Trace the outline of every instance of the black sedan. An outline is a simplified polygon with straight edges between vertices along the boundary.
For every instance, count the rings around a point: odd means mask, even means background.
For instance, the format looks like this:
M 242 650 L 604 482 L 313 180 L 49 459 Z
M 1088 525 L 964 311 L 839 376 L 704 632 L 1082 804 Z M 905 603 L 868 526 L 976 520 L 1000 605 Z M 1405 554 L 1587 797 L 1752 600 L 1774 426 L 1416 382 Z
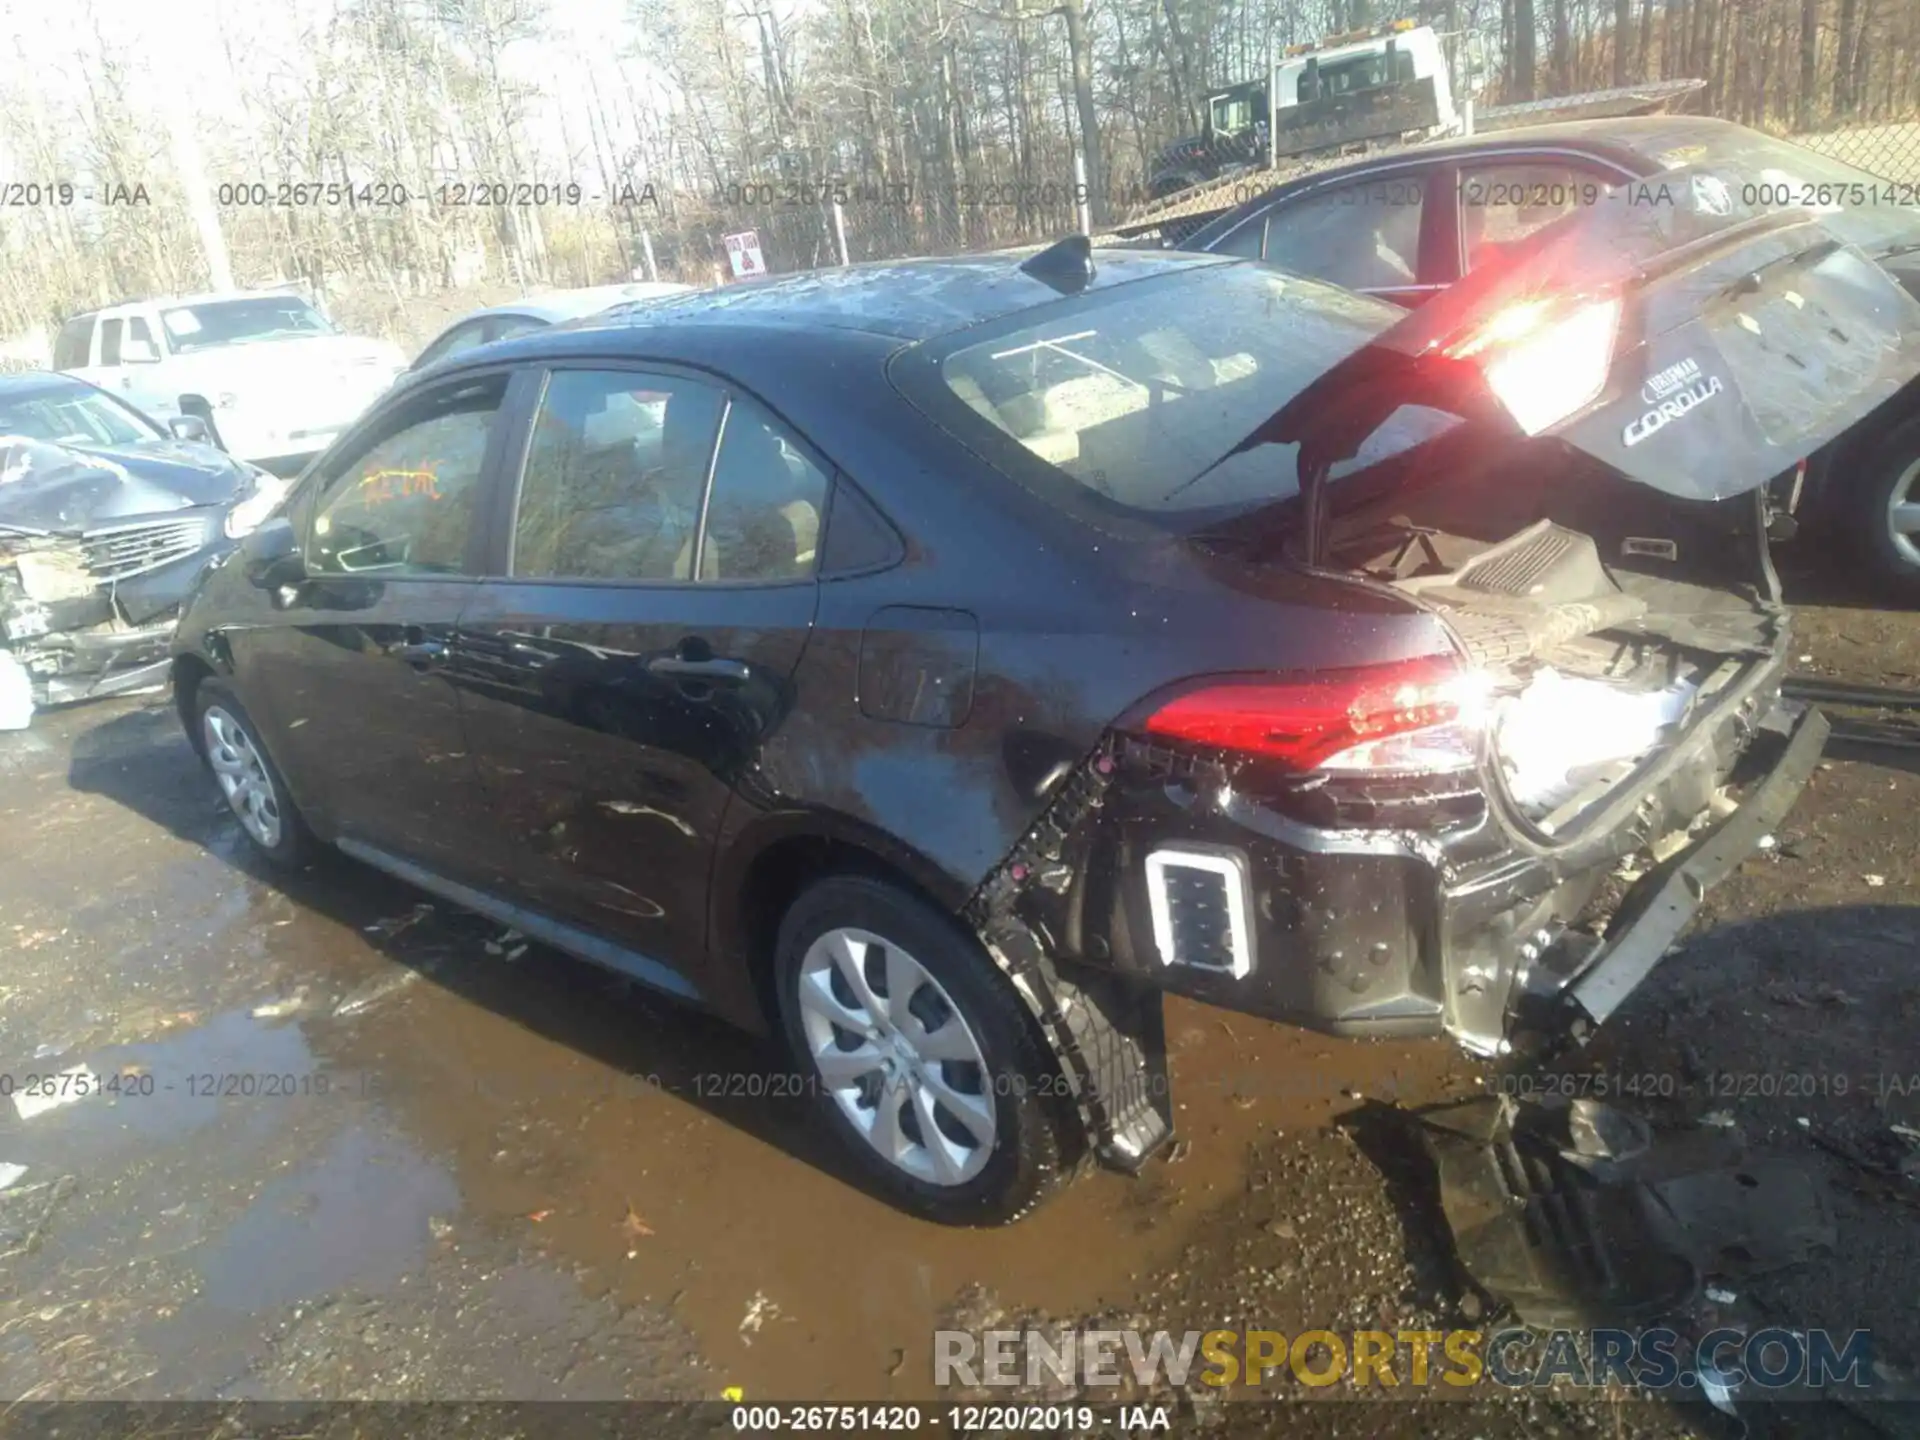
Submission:
M 1413 149 L 1314 172 L 1248 198 L 1179 241 L 1181 248 L 1262 259 L 1281 268 L 1415 307 L 1482 267 L 1510 263 L 1516 252 L 1580 223 L 1614 199 L 1646 208 L 1683 207 L 1705 198 L 1731 217 L 1756 217 L 1799 209 L 1818 216 L 1837 240 L 1853 245 L 1920 295 L 1920 187 L 1890 181 L 1779 139 L 1724 121 L 1691 116 L 1599 120 L 1519 129 Z M 1920 390 L 1908 389 L 1813 456 L 1789 486 L 1804 486 L 1808 518 L 1824 522 L 1892 590 L 1920 596 Z M 1649 391 L 1648 406 L 1666 397 Z
M 1062 244 L 1045 251 L 854 268 L 663 301 L 476 350 L 402 385 L 310 470 L 284 510 L 211 574 L 181 620 L 173 679 L 182 721 L 257 848 L 286 865 L 322 841 L 458 904 L 791 1045 L 797 1079 L 879 1185 L 928 1216 L 1003 1222 L 1033 1206 L 1088 1154 L 1135 1168 L 1171 1134 L 1160 998 L 1167 990 L 1345 1035 L 1447 1035 L 1479 1055 L 1580 1033 L 1606 1018 L 1665 951 L 1701 896 L 1785 814 L 1821 751 L 1825 722 L 1778 702 L 1789 628 L 1768 559 L 1762 487 L 1783 453 L 1920 372 L 1920 306 L 1869 273 L 1810 257 L 1791 277 L 1809 311 L 1847 316 L 1826 357 L 1852 397 L 1759 431 L 1736 399 L 1773 393 L 1739 337 L 1697 325 L 1702 298 L 1769 255 L 1818 251 L 1818 228 L 1742 237 L 1686 280 L 1549 309 L 1494 286 L 1414 313 L 1248 263 Z M 1624 446 L 1641 387 L 1691 366 L 1727 396 Z M 1664 858 L 1617 909 L 1599 904 L 1604 878 L 1648 846 Z M 1765 283 L 1729 307 L 1772 323 L 1781 289 Z
M 24 675 L 33 703 L 43 706 L 164 685 L 175 614 L 204 568 L 263 518 L 284 493 L 283 483 L 205 443 L 206 431 L 197 419 L 177 416 L 170 431 L 104 390 L 67 375 L 33 372 L 0 377 L 0 665 Z

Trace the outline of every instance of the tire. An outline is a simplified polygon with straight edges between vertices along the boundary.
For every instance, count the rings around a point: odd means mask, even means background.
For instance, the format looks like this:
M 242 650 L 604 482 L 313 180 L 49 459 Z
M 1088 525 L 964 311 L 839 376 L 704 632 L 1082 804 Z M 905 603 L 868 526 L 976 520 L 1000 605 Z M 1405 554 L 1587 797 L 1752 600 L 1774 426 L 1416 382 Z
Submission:
M 1899 425 L 1870 451 L 1861 473 L 1849 525 L 1860 542 L 1859 549 L 1883 591 L 1907 598 L 1920 598 L 1920 417 Z M 1915 517 L 1916 528 L 1902 532 L 1895 523 L 1896 504 Z
M 1077 1172 L 1073 1150 L 1085 1148 L 1061 1084 L 1059 1066 L 1022 1001 L 979 944 L 949 918 L 893 884 L 866 876 L 844 875 L 821 880 L 799 896 L 782 920 L 774 964 L 783 1030 L 815 1104 L 863 1174 L 900 1207 L 942 1224 L 1007 1225 L 1031 1211 Z M 882 1023 L 861 999 L 852 976 L 861 975 Z M 904 1014 L 891 990 L 905 980 L 911 987 Z M 939 1145 L 928 1144 L 924 1118 L 930 1105 Z
M 208 766 L 253 849 L 275 867 L 289 870 L 301 867 L 313 854 L 314 840 L 291 798 L 285 783 L 259 738 L 257 728 L 229 685 L 219 679 L 203 679 L 194 692 L 193 703 L 197 739 Z

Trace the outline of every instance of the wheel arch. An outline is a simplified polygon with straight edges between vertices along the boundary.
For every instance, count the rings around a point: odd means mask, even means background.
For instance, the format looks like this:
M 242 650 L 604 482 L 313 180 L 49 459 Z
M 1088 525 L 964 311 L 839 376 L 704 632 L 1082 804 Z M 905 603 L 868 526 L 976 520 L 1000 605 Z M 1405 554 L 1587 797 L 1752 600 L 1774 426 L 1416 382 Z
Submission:
M 195 699 L 199 686 L 206 680 L 220 673 L 207 659 L 197 653 L 187 652 L 173 657 L 170 674 L 173 699 L 182 724 L 196 753 L 205 760 L 205 746 L 195 714 Z
M 1920 419 L 1920 377 L 1907 384 L 1825 448 L 1825 462 L 1819 469 L 1817 499 L 1822 506 L 1844 503 L 1850 486 L 1867 482 L 1861 470 L 1897 431 Z
M 893 883 L 951 919 L 961 931 L 972 934 L 959 915 L 974 889 L 917 851 L 867 823 L 832 812 L 807 812 L 767 818 L 731 841 L 716 866 L 709 911 L 710 951 L 743 967 L 758 1017 L 773 1031 L 778 1029 L 778 1005 L 774 981 L 774 954 L 781 920 L 797 896 L 815 881 L 836 874 L 858 874 Z

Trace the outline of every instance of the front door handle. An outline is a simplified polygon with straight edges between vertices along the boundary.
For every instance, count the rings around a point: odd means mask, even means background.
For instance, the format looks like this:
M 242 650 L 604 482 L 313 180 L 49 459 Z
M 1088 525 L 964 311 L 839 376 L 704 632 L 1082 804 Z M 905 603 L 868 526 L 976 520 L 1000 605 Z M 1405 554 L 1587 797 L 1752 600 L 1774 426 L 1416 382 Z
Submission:
M 423 671 L 444 663 L 449 649 L 445 643 L 437 640 L 408 643 L 390 647 L 388 653 L 417 670 Z
M 751 677 L 750 667 L 742 661 L 723 657 L 691 659 L 673 655 L 650 658 L 646 667 L 651 674 L 678 679 L 744 682 Z

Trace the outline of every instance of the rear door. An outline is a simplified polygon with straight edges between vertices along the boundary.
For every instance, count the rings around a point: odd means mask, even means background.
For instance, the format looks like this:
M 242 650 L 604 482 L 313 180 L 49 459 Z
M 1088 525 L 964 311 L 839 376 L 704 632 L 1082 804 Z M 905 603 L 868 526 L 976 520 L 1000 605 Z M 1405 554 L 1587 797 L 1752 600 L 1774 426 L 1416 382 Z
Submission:
M 502 884 L 539 910 L 600 932 L 685 976 L 697 972 L 704 947 L 708 873 L 722 814 L 735 787 L 751 787 L 760 752 L 788 713 L 791 677 L 807 640 L 816 607 L 815 551 L 829 473 L 794 432 L 754 399 L 703 374 L 595 361 L 551 368 L 531 399 L 504 578 L 488 580 L 462 621 L 458 667 L 470 740 L 506 847 Z

